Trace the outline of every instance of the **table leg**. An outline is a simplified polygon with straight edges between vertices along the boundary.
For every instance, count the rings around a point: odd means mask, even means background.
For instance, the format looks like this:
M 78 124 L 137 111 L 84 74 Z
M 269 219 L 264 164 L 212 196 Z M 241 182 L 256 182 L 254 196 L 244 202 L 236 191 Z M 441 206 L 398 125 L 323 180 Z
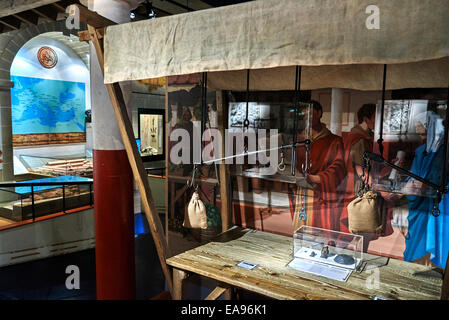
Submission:
M 173 300 L 182 300 L 183 298 L 183 291 L 184 287 L 183 282 L 188 276 L 189 275 L 185 272 L 179 269 L 175 268 L 173 268 L 173 281 L 174 295 Z
M 227 300 L 232 300 L 234 299 L 233 295 L 233 291 L 232 287 L 229 287 L 224 293 L 224 299 Z
M 170 218 L 173 220 L 175 217 L 175 201 L 176 203 L 175 196 L 175 183 L 173 182 L 171 183 L 170 184 L 170 199 L 171 197 L 170 206 Z

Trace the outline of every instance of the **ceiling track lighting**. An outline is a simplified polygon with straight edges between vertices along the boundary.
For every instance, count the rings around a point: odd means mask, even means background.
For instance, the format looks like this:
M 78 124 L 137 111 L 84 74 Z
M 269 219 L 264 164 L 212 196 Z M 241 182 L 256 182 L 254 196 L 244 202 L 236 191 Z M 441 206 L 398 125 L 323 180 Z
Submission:
M 135 9 L 130 11 L 130 17 L 131 21 L 137 20 L 141 20 L 157 18 L 151 1 L 146 0 L 144 4 L 143 4 L 139 7 Z M 140 13 L 138 9 L 142 7 L 146 8 L 144 13 Z M 144 10 L 139 10 L 142 11 Z

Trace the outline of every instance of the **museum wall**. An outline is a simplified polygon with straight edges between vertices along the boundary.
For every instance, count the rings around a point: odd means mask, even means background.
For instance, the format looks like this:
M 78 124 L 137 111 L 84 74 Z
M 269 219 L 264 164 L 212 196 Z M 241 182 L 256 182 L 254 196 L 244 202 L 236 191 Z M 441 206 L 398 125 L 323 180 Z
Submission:
M 368 103 L 377 103 L 380 99 L 381 101 L 382 91 L 362 91 L 346 89 L 343 89 L 342 125 L 342 135 L 350 131 L 357 123 L 357 112 L 362 105 Z M 312 99 L 319 101 L 323 107 L 323 121 L 329 129 L 330 128 L 331 110 L 331 103 L 332 89 L 328 89 L 312 90 Z M 391 99 L 391 91 L 386 91 L 386 99 Z
M 90 80 L 89 69 L 80 57 L 68 46 L 61 42 L 44 35 L 40 35 L 28 41 L 18 52 L 13 61 L 10 72 L 14 87 L 11 91 L 13 134 L 13 146 L 16 147 L 55 144 L 86 143 L 85 111 L 91 109 L 90 100 Z M 55 65 L 45 66 L 42 59 L 38 60 L 39 50 L 44 47 L 49 47 L 56 56 Z

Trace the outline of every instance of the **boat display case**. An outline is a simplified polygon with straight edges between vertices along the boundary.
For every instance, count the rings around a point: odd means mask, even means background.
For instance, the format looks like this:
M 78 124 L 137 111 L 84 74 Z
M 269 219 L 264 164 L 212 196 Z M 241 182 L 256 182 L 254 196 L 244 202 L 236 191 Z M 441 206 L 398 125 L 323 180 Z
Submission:
M 91 205 L 93 204 L 93 192 L 92 179 L 84 177 L 66 175 L 64 176 L 52 177 L 19 182 L 28 185 L 16 187 L 0 187 L 0 216 L 17 222 L 29 219 L 32 219 L 50 214 Z M 39 186 L 29 186 L 30 183 L 39 183 Z M 69 183 L 80 183 L 74 184 L 66 185 L 67 181 Z M 52 183 L 52 185 L 45 185 L 45 183 Z M 61 185 L 54 184 L 60 182 Z

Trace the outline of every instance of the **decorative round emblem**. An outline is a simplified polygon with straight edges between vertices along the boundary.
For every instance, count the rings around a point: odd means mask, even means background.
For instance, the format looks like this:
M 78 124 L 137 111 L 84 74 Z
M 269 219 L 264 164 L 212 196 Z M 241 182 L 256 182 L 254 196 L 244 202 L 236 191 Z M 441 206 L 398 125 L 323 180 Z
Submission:
M 37 54 L 38 59 L 41 65 L 44 67 L 49 69 L 55 67 L 58 61 L 58 57 L 56 53 L 52 48 L 45 46 L 40 48 Z

